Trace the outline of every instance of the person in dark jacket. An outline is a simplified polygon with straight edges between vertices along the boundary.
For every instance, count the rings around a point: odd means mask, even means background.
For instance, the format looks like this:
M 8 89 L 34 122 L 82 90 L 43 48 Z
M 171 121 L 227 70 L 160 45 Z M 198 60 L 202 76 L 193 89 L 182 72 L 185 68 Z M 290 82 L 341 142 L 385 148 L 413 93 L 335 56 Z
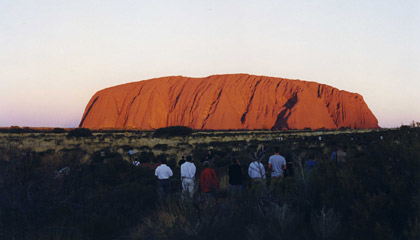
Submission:
M 228 170 L 229 178 L 230 192 L 234 194 L 241 193 L 242 189 L 242 168 L 240 165 L 238 160 L 234 157 L 232 157 L 231 162 L 232 163 L 229 167 Z

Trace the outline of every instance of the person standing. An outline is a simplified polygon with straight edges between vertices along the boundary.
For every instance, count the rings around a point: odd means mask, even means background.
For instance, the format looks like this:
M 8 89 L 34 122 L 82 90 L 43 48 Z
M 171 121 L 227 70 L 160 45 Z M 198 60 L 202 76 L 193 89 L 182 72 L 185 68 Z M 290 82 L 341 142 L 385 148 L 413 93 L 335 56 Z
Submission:
M 214 157 L 211 151 L 212 150 L 208 150 L 208 153 L 205 161 L 207 161 L 212 164 L 214 161 Z
M 280 155 L 280 151 L 279 147 L 275 147 L 274 150 L 275 150 L 275 154 L 271 156 L 270 155 L 268 166 L 269 169 L 271 169 L 271 182 L 272 186 L 276 186 L 277 184 L 281 182 L 284 177 L 284 169 L 285 171 L 287 167 L 286 165 L 286 161 L 284 157 Z
M 259 159 L 254 160 L 249 166 L 248 171 L 248 173 L 252 181 L 252 184 L 258 186 L 264 186 L 264 181 L 266 178 L 264 165 L 260 162 L 261 160 Z
M 347 154 L 344 150 L 344 146 L 341 144 L 340 144 L 337 149 L 337 150 L 332 153 L 331 157 L 331 161 L 336 163 L 339 167 L 343 167 L 346 161 Z
M 208 196 L 214 194 L 214 193 L 218 188 L 219 190 L 220 185 L 219 181 L 215 172 L 211 167 L 210 169 L 210 164 L 207 160 L 202 164 L 205 168 L 202 172 L 200 176 L 200 184 L 201 192 L 207 195 Z
M 166 159 L 162 159 L 161 164 L 161 165 L 156 168 L 155 172 L 155 176 L 159 177 L 158 178 L 158 192 L 160 197 L 162 198 L 169 195 L 170 193 L 170 185 L 169 178 L 174 175 L 171 169 L 171 168 L 166 165 Z
M 132 149 L 131 148 L 128 152 L 129 158 L 131 163 L 132 161 L 133 163 L 133 159 L 134 155 L 133 157 L 134 153 L 134 150 Z
M 185 157 L 183 154 L 182 157 L 178 164 L 179 164 L 180 167 L 183 163 L 185 163 L 186 162 Z
M 192 198 L 194 193 L 194 182 L 196 170 L 194 163 L 192 163 L 192 159 L 191 155 L 186 157 L 186 162 L 181 165 L 181 170 L 182 190 L 182 195 L 184 196 L 186 195 Z
M 311 154 L 309 157 L 310 158 L 306 160 L 304 166 L 306 170 L 306 171 L 310 171 L 315 168 L 316 164 L 317 166 L 317 161 L 316 163 L 314 155 Z
M 241 193 L 242 189 L 242 168 L 239 163 L 238 159 L 235 158 L 237 157 L 232 157 L 231 162 L 231 164 L 228 169 L 229 179 L 230 191 L 232 194 L 236 194 Z

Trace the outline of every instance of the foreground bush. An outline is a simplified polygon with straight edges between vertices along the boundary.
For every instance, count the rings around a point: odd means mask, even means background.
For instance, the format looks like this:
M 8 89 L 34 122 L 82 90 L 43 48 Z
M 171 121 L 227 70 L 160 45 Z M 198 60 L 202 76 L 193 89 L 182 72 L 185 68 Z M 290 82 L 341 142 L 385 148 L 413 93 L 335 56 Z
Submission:
M 153 173 L 150 169 L 134 167 L 121 159 L 114 158 L 104 163 L 81 164 L 73 159 L 61 159 L 68 164 L 64 166 L 67 171 L 57 171 L 64 168 L 62 163 L 46 162 L 46 157 L 35 153 L 21 153 L 14 149 L 0 149 L 0 212 L 0 239 L 113 239 L 124 234 L 130 227 L 141 221 L 143 215 L 155 206 L 156 198 L 155 187 L 156 181 Z M 71 157 L 75 154 L 64 155 L 60 153 L 61 158 Z

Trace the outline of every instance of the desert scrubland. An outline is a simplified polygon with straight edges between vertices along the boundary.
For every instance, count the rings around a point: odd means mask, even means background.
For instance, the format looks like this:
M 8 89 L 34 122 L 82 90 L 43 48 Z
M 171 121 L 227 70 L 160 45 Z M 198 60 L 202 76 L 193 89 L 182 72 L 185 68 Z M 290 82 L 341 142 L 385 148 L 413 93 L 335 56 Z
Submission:
M 397 129 L 314 131 L 199 131 L 173 137 L 170 131 L 160 136 L 152 131 L 101 131 L 71 136 L 70 132 L 60 130 L 61 133 L 20 131 L 0 133 L 0 239 L 350 239 L 420 239 L 420 128 L 405 126 Z M 264 145 L 262 163 L 266 166 L 275 146 L 279 146 L 288 166 L 283 182 L 276 187 L 271 184 L 268 168 L 266 181 L 261 189 L 253 187 L 246 171 L 258 148 L 260 152 Z M 191 155 L 197 168 L 194 199 L 181 201 L 180 169 L 177 163 L 183 155 Z M 203 169 L 203 162 L 210 148 L 214 156 L 213 167 L 220 182 L 220 187 L 211 199 L 203 198 L 198 187 L 198 177 Z M 157 198 L 157 181 L 153 168 L 164 157 L 175 174 L 170 180 L 173 195 L 163 199 Z M 243 172 L 243 191 L 241 196 L 232 196 L 229 191 L 227 169 L 233 156 L 239 159 Z M 330 160 L 331 153 L 341 144 L 347 153 L 347 162 L 340 167 Z M 305 169 L 305 161 L 312 157 L 317 163 L 312 170 Z M 132 164 L 133 160 L 141 161 L 139 167 Z M 130 157 L 128 152 L 131 148 L 135 154 Z
M 49 152 L 57 152 L 77 149 L 87 153 L 81 162 L 89 161 L 89 156 L 94 153 L 102 150 L 121 154 L 125 160 L 129 160 L 128 155 L 128 150 L 132 149 L 135 153 L 147 152 L 151 152 L 156 156 L 162 154 L 166 154 L 177 159 L 184 155 L 190 155 L 197 146 L 213 149 L 215 145 L 222 145 L 232 147 L 234 152 L 240 150 L 256 143 L 275 141 L 279 141 L 279 137 L 284 141 L 296 140 L 301 141 L 303 137 L 315 139 L 324 137 L 324 141 L 318 142 L 325 145 L 325 136 L 330 135 L 330 136 L 347 134 L 349 139 L 355 134 L 370 132 L 380 132 L 380 130 L 348 130 L 302 131 L 199 131 L 193 132 L 190 136 L 180 137 L 153 137 L 153 131 L 119 131 L 115 132 L 111 131 L 93 132 L 91 137 L 68 137 L 68 132 L 60 133 L 43 132 L 27 133 L 0 133 L 0 145 L 7 148 L 19 149 L 23 151 L 30 149 L 30 150 L 38 153 Z M 235 146 L 235 142 L 239 142 L 241 146 Z

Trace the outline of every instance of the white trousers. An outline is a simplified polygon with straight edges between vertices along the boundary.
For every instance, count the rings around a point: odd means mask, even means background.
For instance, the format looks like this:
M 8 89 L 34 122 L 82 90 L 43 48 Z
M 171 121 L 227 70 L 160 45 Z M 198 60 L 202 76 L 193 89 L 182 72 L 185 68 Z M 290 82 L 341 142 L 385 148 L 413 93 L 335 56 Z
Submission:
M 182 183 L 182 194 L 185 196 L 189 196 L 191 198 L 193 197 L 194 189 L 194 179 L 188 178 L 183 178 Z

